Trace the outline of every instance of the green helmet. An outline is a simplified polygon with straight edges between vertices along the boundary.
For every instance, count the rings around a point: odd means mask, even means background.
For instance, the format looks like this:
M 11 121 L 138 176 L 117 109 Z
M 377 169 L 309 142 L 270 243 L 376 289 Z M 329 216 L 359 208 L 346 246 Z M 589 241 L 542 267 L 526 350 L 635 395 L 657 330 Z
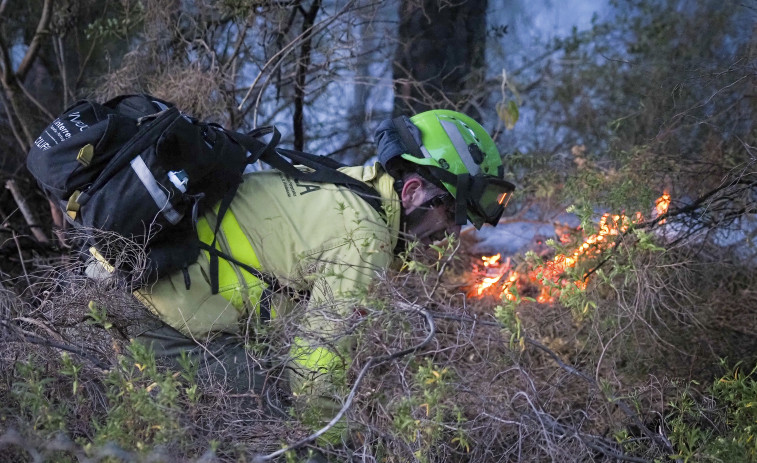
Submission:
M 420 144 L 403 134 L 402 128 L 397 129 L 410 153 L 400 155 L 404 160 L 425 167 L 420 172 L 427 171 L 432 176 L 431 180 L 442 185 L 455 199 L 456 207 L 456 222 L 462 225 L 469 219 L 476 228 L 480 228 L 484 223 L 497 224 L 510 197 L 516 187 L 503 179 L 504 169 L 500 154 L 494 142 L 481 125 L 466 115 L 451 110 L 430 110 L 414 116 L 408 119 L 419 129 L 422 143 Z

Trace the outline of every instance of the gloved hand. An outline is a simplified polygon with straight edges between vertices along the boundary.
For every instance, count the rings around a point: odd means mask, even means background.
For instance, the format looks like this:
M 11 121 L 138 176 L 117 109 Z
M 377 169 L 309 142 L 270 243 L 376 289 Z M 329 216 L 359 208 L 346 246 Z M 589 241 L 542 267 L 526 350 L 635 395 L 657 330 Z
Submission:
M 400 118 L 388 119 L 381 122 L 374 133 L 374 137 L 377 147 L 378 160 L 391 175 L 391 168 L 392 160 L 406 153 L 411 153 L 411 150 L 403 143 L 395 125 L 400 119 L 409 130 L 418 145 L 422 145 L 421 135 L 420 130 L 405 116 L 401 116 Z

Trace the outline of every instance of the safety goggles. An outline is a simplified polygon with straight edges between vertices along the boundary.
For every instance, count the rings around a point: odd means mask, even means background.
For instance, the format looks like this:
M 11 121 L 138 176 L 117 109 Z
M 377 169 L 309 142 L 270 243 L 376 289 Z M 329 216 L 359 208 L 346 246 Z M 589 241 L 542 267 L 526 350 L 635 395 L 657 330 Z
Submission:
M 454 215 L 455 221 L 458 225 L 463 225 L 469 220 L 479 230 L 484 223 L 496 225 L 501 217 L 515 187 L 512 183 L 495 176 L 481 174 L 473 176 L 469 174 L 455 174 L 434 166 L 425 166 L 441 186 L 445 183 L 455 187 Z
M 514 185 L 500 178 L 491 176 L 475 176 L 471 178 L 471 182 L 466 200 L 467 217 L 476 228 L 480 228 L 485 223 L 493 225 L 497 225 L 512 194 L 515 189 Z

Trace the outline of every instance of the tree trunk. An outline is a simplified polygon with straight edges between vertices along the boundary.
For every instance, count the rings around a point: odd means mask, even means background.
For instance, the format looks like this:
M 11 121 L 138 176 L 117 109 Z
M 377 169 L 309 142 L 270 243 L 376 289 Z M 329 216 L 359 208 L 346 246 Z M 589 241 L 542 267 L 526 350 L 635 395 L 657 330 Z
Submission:
M 403 0 L 400 11 L 399 42 L 396 50 L 393 71 L 395 82 L 395 112 L 399 114 L 406 113 L 416 113 L 433 108 L 442 108 L 464 110 L 476 97 L 475 88 L 483 81 L 485 72 L 485 52 L 487 0 L 471 0 L 452 4 L 442 0 Z
M 297 63 L 296 80 L 294 91 L 294 109 L 293 118 L 294 148 L 301 151 L 304 150 L 305 139 L 304 132 L 304 106 L 305 108 L 306 80 L 311 60 L 311 56 L 312 42 L 313 38 L 309 31 L 313 26 L 321 5 L 321 0 L 315 0 L 307 12 L 302 9 L 303 17 L 303 21 L 302 30 L 305 35 L 301 46 L 299 59 Z

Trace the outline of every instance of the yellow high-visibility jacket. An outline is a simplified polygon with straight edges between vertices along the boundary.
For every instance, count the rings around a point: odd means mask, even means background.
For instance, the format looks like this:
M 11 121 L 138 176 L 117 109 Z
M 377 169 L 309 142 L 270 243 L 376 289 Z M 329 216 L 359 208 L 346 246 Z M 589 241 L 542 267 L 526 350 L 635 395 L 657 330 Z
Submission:
M 295 395 L 309 401 L 309 407 L 320 410 L 322 418 L 314 421 L 327 422 L 339 408 L 335 401 L 333 383 L 342 381 L 349 356 L 349 337 L 340 336 L 340 327 L 331 311 L 344 318 L 351 315 L 356 297 L 369 287 L 376 275 L 390 266 L 397 241 L 400 219 L 399 199 L 393 188 L 394 179 L 376 165 L 365 167 L 348 167 L 340 170 L 375 187 L 381 196 L 386 215 L 382 217 L 372 206 L 348 189 L 329 184 L 310 184 L 289 178 L 277 171 L 255 172 L 246 176 L 223 219 L 217 245 L 221 251 L 276 278 L 283 286 L 310 294 L 301 322 L 308 330 L 294 341 L 290 356 L 296 374 L 290 375 L 290 384 Z M 186 335 L 201 341 L 217 332 L 234 333 L 248 332 L 248 322 L 256 319 L 259 299 L 265 284 L 235 265 L 219 258 L 219 294 L 211 294 L 208 255 L 204 251 L 197 261 L 189 266 L 190 288 L 186 288 L 184 273 L 178 271 L 137 292 L 137 297 L 164 322 Z M 198 235 L 202 241 L 211 244 L 216 218 L 213 212 L 209 212 L 198 222 Z M 272 308 L 273 317 L 285 315 L 294 305 L 281 301 Z M 322 340 L 331 337 L 340 338 L 336 344 L 323 345 Z

